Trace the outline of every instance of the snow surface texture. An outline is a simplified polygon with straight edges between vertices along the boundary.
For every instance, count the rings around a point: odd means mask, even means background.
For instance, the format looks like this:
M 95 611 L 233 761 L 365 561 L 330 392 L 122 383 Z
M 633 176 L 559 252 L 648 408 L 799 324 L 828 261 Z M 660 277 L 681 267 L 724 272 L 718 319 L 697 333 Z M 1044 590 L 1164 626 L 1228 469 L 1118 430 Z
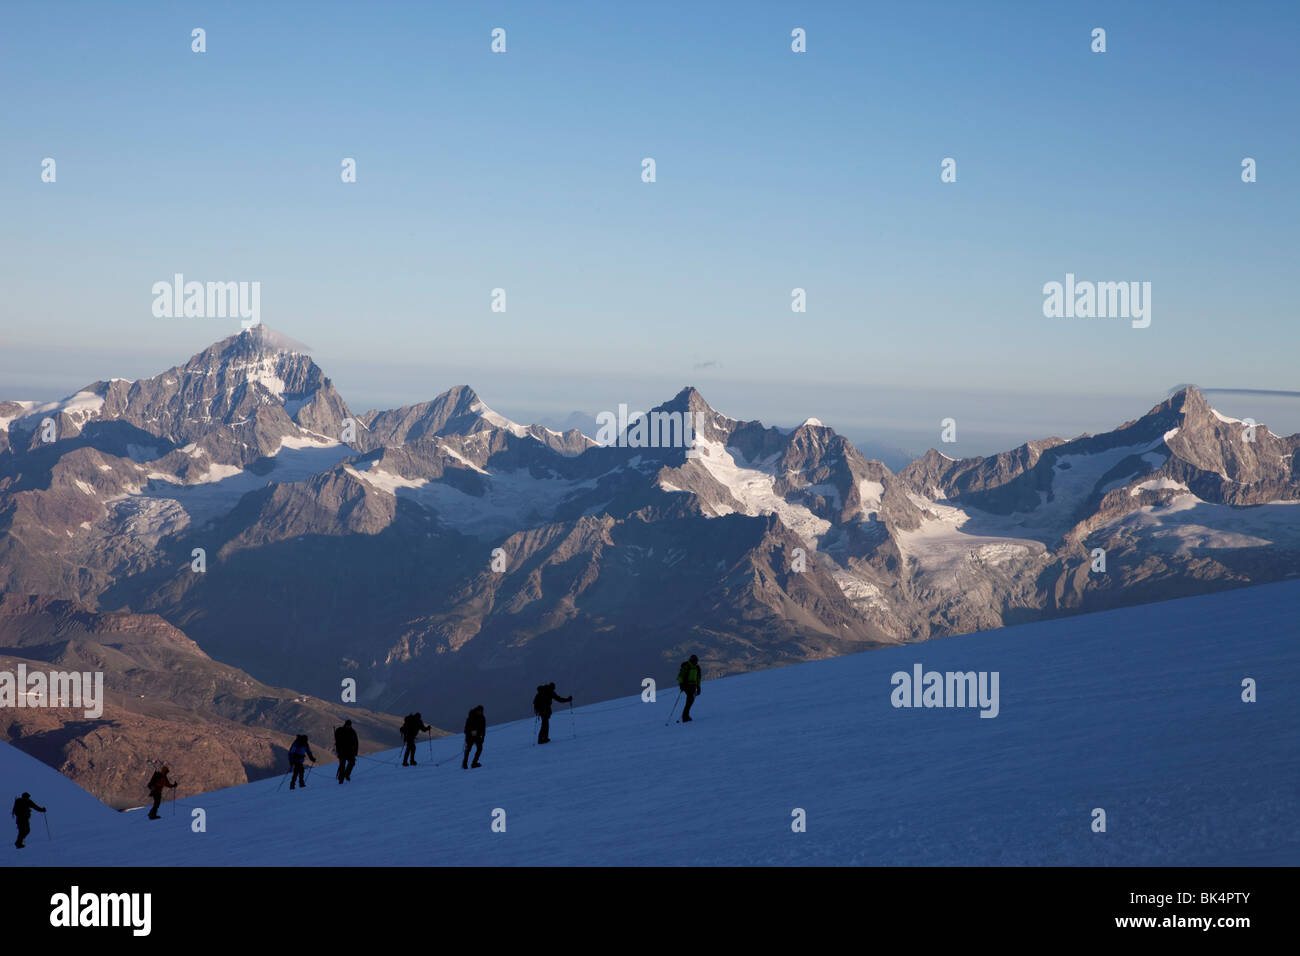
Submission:
M 461 865 L 576 864 L 1296 865 L 1300 860 L 1296 823 L 1300 788 L 1300 647 L 1294 609 L 1300 605 L 1300 580 L 1039 623 L 707 681 L 690 725 L 665 724 L 677 689 L 661 684 L 656 704 L 631 697 L 554 713 L 549 746 L 532 746 L 532 720 L 489 727 L 481 770 L 460 770 L 460 737 L 419 743 L 419 767 L 393 766 L 397 750 L 359 760 L 351 784 L 336 785 L 331 764 L 315 768 L 306 790 L 291 792 L 271 780 L 181 799 L 154 823 L 139 811 L 116 815 L 70 802 L 76 786 L 41 767 L 15 766 L 13 749 L 0 744 L 0 767 L 7 785 L 61 810 L 51 819 L 56 839 L 47 841 L 38 820 L 26 850 L 0 853 L 5 865 Z M 890 675 L 920 662 L 926 670 L 998 671 L 1000 714 L 987 720 L 974 708 L 893 708 Z M 191 832 L 192 809 L 207 811 L 207 833 Z M 1258 683 L 1258 703 L 1240 700 L 1245 677 Z M 807 811 L 807 833 L 791 832 L 793 809 Z M 1091 832 L 1092 810 L 1107 811 L 1107 832 Z M 490 830 L 495 808 L 506 810 L 506 833 Z
M 1143 540 L 1142 546 L 1162 552 L 1186 554 L 1199 550 L 1261 547 L 1276 544 L 1288 547 L 1300 546 L 1300 501 L 1278 501 L 1254 506 L 1238 507 L 1209 503 L 1190 493 L 1176 493 L 1166 504 L 1142 507 L 1106 524 L 1104 528 L 1115 529 L 1128 537 Z M 1159 486 L 1155 481 L 1144 484 L 1166 490 L 1183 486 L 1171 482 Z
M 999 561 L 1010 558 L 1022 558 L 1044 550 L 1043 545 L 1032 539 L 978 533 L 970 529 L 975 526 L 1009 527 L 1011 523 L 997 515 L 991 521 L 986 513 L 937 503 L 911 493 L 907 496 L 923 513 L 925 520 L 915 529 L 897 533 L 897 542 L 903 557 L 917 561 L 926 571 L 950 571 L 976 554 L 983 560 Z

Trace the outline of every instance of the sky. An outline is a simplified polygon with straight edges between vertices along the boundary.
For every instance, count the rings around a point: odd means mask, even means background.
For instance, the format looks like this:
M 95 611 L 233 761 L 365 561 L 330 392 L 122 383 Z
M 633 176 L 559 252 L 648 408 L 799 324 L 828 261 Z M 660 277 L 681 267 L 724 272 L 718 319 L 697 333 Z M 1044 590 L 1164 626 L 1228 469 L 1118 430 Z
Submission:
M 1101 430 L 1142 414 L 1179 382 L 1234 389 L 1297 389 L 1296 239 L 1300 5 L 1293 3 L 652 3 L 114 4 L 53 2 L 0 8 L 0 398 L 55 398 L 95 379 L 156 374 L 239 329 L 237 319 L 154 317 L 152 285 L 172 279 L 261 282 L 261 321 L 303 342 L 356 409 L 425 401 L 455 384 L 470 384 L 496 409 L 524 421 L 662 402 L 690 383 L 730 416 L 790 425 L 812 415 L 846 432 L 922 448 L 937 441 L 941 414 L 994 449 L 1031 438 Z M 1151 325 L 1135 329 L 1127 318 L 1045 318 L 1043 286 L 1071 273 L 1081 280 L 1151 283 Z M 1254 400 L 1236 394 L 1226 410 L 1249 417 Z M 340 181 L 343 158 L 356 159 L 356 183 Z M 805 289 L 807 312 L 791 312 L 792 289 Z M 1256 160 L 1257 182 L 1242 182 L 1242 158 Z M 506 30 L 506 53 L 491 52 L 493 28 Z M 193 28 L 206 30 L 206 53 L 191 51 Z M 792 29 L 806 30 L 806 53 L 792 52 Z M 957 181 L 940 182 L 941 160 L 951 157 Z M 44 158 L 56 160 L 56 182 L 41 181 Z M 1095 27 L 1106 30 L 1106 52 L 1091 51 Z M 506 290 L 506 312 L 490 310 L 495 288 Z M 645 157 L 655 159 L 656 182 L 641 180 Z

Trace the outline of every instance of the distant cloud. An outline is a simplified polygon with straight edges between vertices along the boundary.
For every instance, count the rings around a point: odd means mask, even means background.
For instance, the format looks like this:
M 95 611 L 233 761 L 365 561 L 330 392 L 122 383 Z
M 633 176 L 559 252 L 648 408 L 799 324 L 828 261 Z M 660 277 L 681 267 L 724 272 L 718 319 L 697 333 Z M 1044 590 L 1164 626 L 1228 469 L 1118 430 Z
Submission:
M 277 330 L 272 329 L 263 323 L 258 323 L 254 328 L 267 344 L 274 348 L 304 354 L 312 351 L 309 346 Z
M 721 363 L 715 360 L 706 361 L 706 362 L 697 363 L 692 367 L 695 369 L 703 369 L 722 368 Z
M 1292 390 L 1259 389 L 1249 388 L 1223 388 L 1205 387 L 1198 389 L 1204 393 L 1267 396 L 1300 398 L 1300 391 Z

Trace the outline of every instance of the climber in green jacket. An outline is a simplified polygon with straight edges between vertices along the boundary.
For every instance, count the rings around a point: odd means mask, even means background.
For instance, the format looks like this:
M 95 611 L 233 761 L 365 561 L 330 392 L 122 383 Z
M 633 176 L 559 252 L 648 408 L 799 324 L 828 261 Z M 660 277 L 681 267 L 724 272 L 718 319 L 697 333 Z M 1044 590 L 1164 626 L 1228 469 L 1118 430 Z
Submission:
M 690 714 L 692 704 L 696 696 L 701 693 L 701 680 L 702 674 L 697 655 L 691 655 L 690 659 L 681 664 L 677 677 L 678 686 L 686 696 L 686 703 L 682 712 L 681 723 L 692 721 Z

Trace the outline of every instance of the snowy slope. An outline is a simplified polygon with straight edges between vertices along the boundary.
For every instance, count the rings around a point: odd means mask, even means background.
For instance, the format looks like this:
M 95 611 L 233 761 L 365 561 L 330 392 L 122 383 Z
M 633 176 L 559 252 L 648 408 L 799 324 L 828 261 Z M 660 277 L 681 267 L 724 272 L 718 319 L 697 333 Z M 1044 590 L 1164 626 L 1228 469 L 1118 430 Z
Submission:
M 1161 479 L 1165 483 L 1147 482 L 1143 485 L 1176 492 L 1170 499 L 1158 505 L 1147 505 L 1101 526 L 1131 540 L 1139 540 L 1148 551 L 1183 553 L 1221 549 L 1261 547 L 1277 544 L 1300 545 L 1300 501 L 1278 501 L 1242 508 L 1208 502 L 1180 489 L 1176 483 Z
M 1300 645 L 1294 609 L 1300 606 L 1300 580 L 1053 621 L 754 673 L 706 683 L 693 725 L 664 724 L 676 690 L 662 689 L 654 705 L 632 697 L 555 713 L 551 746 L 531 747 L 532 721 L 489 727 L 483 769 L 463 773 L 458 755 L 436 768 L 423 741 L 416 769 L 363 758 L 348 786 L 338 787 L 329 764 L 317 768 L 306 791 L 292 792 L 265 781 L 178 801 L 176 815 L 151 823 L 139 811 L 61 828 L 57 842 L 32 842 L 26 856 L 0 852 L 5 864 L 140 865 L 879 864 L 1294 865 L 1300 862 L 1296 825 L 1300 759 Z M 890 705 L 891 674 L 919 663 L 929 670 L 999 671 L 1000 714 L 984 720 L 976 709 L 896 709 Z M 433 759 L 450 758 L 460 746 L 455 738 L 432 742 Z M 207 810 L 207 833 L 192 833 L 187 819 L 194 806 Z M 1091 811 L 1100 806 L 1108 813 L 1107 833 L 1091 833 Z M 1258 703 L 1240 701 L 1242 678 L 1258 681 Z M 807 833 L 791 832 L 792 809 L 807 810 Z M 489 829 L 494 808 L 506 810 L 506 833 Z
M 33 813 L 32 830 L 27 849 L 34 846 L 37 840 L 45 843 L 48 850 L 54 847 L 47 840 L 47 836 L 57 834 L 60 840 L 69 829 L 106 828 L 112 829 L 120 818 L 116 812 L 52 768 L 7 743 L 0 742 L 0 800 L 4 806 L 8 836 L 0 844 L 0 850 L 9 850 L 16 835 L 12 817 L 7 816 L 14 799 L 24 792 L 30 792 L 34 801 L 48 811 L 50 824 L 48 833 L 39 813 Z M 9 855 L 0 851 L 0 857 Z

